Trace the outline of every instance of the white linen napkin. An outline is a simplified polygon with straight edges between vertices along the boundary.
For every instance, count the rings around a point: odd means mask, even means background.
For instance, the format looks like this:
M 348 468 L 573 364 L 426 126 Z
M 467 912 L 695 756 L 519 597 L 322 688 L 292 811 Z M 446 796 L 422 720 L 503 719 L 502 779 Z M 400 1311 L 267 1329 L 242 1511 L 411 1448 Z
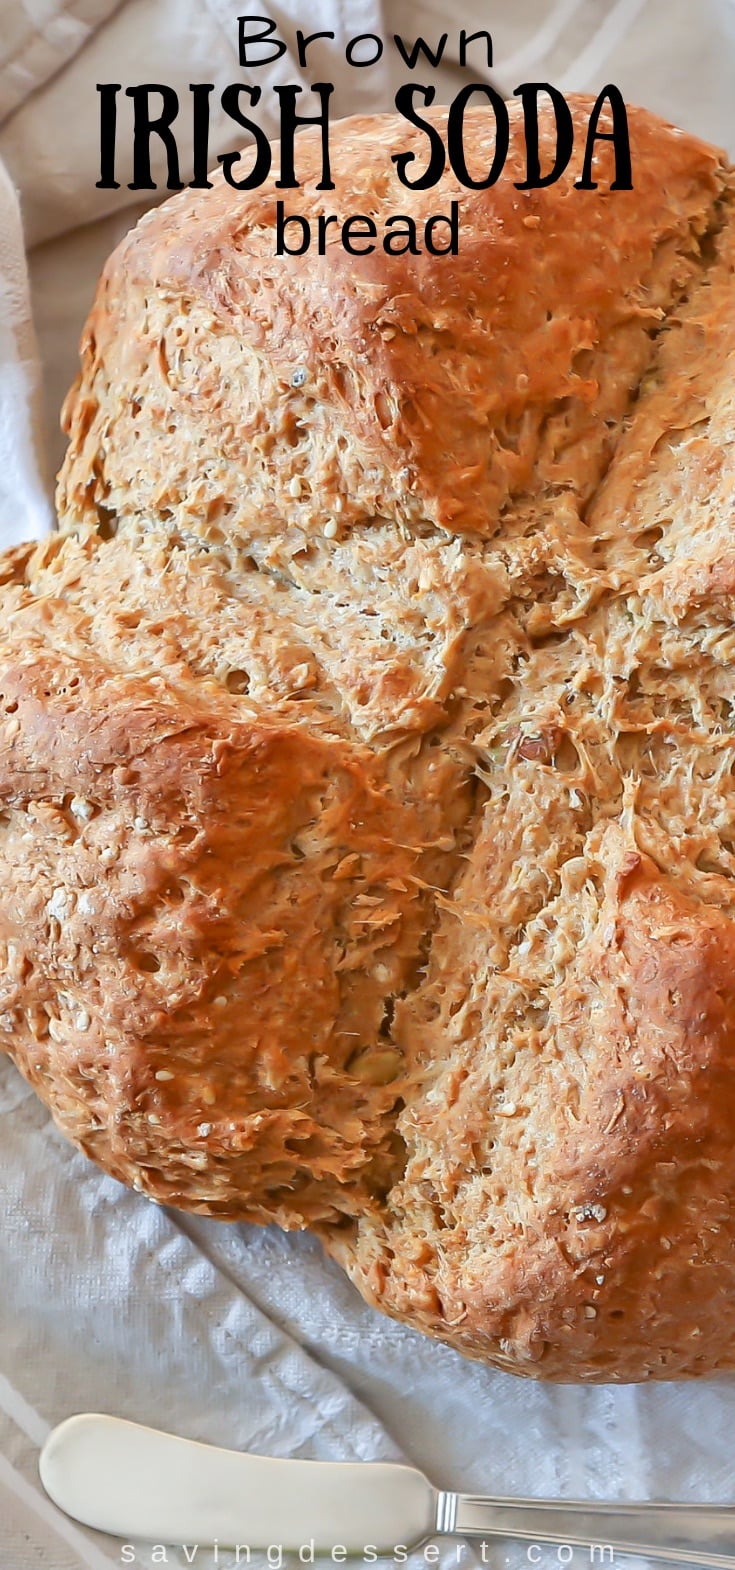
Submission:
M 17 199 L 5 169 L 0 162 L 0 547 L 41 536 L 51 526 L 52 512 L 44 484 L 44 463 L 41 449 L 40 370 L 31 319 L 28 279 Z

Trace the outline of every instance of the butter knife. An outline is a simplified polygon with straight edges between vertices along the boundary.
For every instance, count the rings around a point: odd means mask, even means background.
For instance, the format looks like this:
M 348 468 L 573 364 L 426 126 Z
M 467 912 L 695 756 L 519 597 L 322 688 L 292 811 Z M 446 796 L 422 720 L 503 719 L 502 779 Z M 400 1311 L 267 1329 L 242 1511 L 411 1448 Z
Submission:
M 437 1490 L 417 1469 L 397 1463 L 339 1463 L 271 1458 L 218 1448 L 105 1415 L 84 1413 L 65 1420 L 50 1434 L 41 1453 L 39 1467 L 44 1489 L 59 1508 L 83 1524 L 131 1540 L 236 1548 L 238 1544 L 259 1550 L 277 1544 L 283 1551 L 332 1552 L 371 1558 L 417 1547 L 434 1537 L 502 1538 L 595 1549 L 590 1562 L 604 1564 L 619 1553 L 722 1570 L 735 1570 L 735 1507 L 657 1502 L 626 1503 L 498 1498 Z

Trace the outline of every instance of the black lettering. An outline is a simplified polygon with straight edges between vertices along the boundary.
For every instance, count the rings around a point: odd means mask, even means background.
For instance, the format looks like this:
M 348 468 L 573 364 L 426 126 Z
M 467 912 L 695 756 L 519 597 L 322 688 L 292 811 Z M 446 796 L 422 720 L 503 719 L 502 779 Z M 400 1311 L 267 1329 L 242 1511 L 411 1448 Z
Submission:
M 133 99 L 134 110 L 133 159 L 133 180 L 127 187 L 132 190 L 153 190 L 158 189 L 151 173 L 150 149 L 151 135 L 159 136 L 166 150 L 167 162 L 167 177 L 166 188 L 171 191 L 184 189 L 180 179 L 177 144 L 171 127 L 178 114 L 179 104 L 178 96 L 174 89 L 164 84 L 148 83 L 126 88 L 126 95 Z M 161 114 L 152 119 L 150 109 L 150 95 L 159 94 L 162 101 Z
M 600 140 L 613 142 L 615 154 L 615 178 L 610 186 L 611 190 L 633 190 L 629 129 L 626 107 L 619 89 L 614 84 L 608 84 L 600 93 L 592 110 L 589 121 L 582 176 L 575 184 L 577 189 L 597 190 L 597 182 L 592 180 L 592 167 L 596 141 Z M 604 133 L 598 129 L 601 114 L 606 100 L 609 104 L 612 116 L 612 130 Z
M 417 241 L 415 220 L 409 215 L 393 215 L 386 220 L 385 227 L 387 231 L 383 243 L 383 249 L 389 254 L 398 256 L 407 254 L 420 255 L 420 250 Z M 392 244 L 393 239 L 404 243 Z
M 345 250 L 352 255 L 363 255 L 373 253 L 376 246 L 372 243 L 359 246 L 353 243 L 358 240 L 375 240 L 377 235 L 376 225 L 372 219 L 365 215 L 358 214 L 350 217 L 344 222 L 342 230 L 342 243 Z
M 447 149 L 452 170 L 463 185 L 472 189 L 485 189 L 495 184 L 503 168 L 508 153 L 510 129 L 508 111 L 504 100 L 494 88 L 485 84 L 469 84 L 457 94 L 450 107 L 447 124 Z M 486 175 L 476 179 L 469 173 L 465 157 L 463 136 L 465 111 L 473 94 L 478 92 L 484 95 L 494 110 L 496 126 L 495 151 L 492 164 Z
M 190 90 L 193 96 L 193 178 L 190 182 L 190 187 L 196 189 L 210 189 L 213 183 L 208 179 L 210 111 L 209 100 L 214 84 L 190 84 Z
M 269 18 L 260 16 L 239 16 L 238 20 L 239 26 L 239 63 L 241 67 L 248 67 L 271 63 L 280 58 L 287 52 L 287 45 L 278 38 L 274 39 L 270 36 L 276 32 L 276 23 Z M 270 40 L 269 46 L 274 52 L 256 59 L 250 58 L 248 51 L 252 45 L 264 42 Z M 263 31 L 253 34 L 246 34 L 245 30 L 247 23 L 264 23 Z
M 436 256 L 447 255 L 457 255 L 459 242 L 459 202 L 455 200 L 451 202 L 450 216 L 438 214 L 431 216 L 427 221 L 425 227 L 425 245 L 428 252 Z M 446 245 L 436 244 L 433 239 L 435 227 L 441 224 L 446 224 L 449 228 L 449 239 Z
M 459 56 L 460 67 L 467 67 L 468 63 L 467 56 L 469 45 L 477 40 L 482 39 L 486 40 L 486 65 L 491 68 L 493 64 L 493 42 L 490 33 L 482 30 L 468 35 L 463 28 L 460 33 Z
M 432 52 L 431 48 L 420 35 L 412 45 L 407 46 L 399 34 L 393 35 L 395 45 L 409 69 L 413 70 L 418 62 L 421 55 L 425 55 L 428 63 L 435 69 L 440 63 L 447 43 L 448 36 L 445 32 L 441 37 L 436 50 Z
M 413 102 L 415 95 L 422 95 L 426 106 L 431 106 L 435 97 L 435 88 L 406 84 L 399 88 L 395 96 L 395 107 L 409 123 L 424 131 L 428 138 L 431 150 L 429 162 L 423 174 L 414 179 L 408 177 L 407 170 L 416 160 L 417 154 L 412 151 L 391 155 L 392 161 L 396 166 L 399 180 L 409 189 L 427 189 L 437 184 L 444 171 L 445 163 L 445 151 L 440 133 L 430 122 L 422 120 L 415 112 Z
M 553 184 L 566 169 L 572 156 L 574 137 L 573 119 L 568 104 L 560 91 L 547 82 L 522 84 L 513 91 L 522 100 L 524 116 L 524 133 L 526 149 L 526 179 L 515 183 L 518 189 L 539 189 Z M 556 149 L 552 169 L 541 175 L 539 155 L 539 126 L 538 121 L 540 93 L 544 93 L 551 99 L 556 125 Z
M 384 51 L 383 40 L 376 35 L 368 33 L 355 36 L 349 41 L 346 48 L 346 55 L 347 63 L 358 68 L 366 67 L 374 64 L 381 59 Z M 358 45 L 366 41 L 375 45 L 375 51 L 369 59 L 358 60 L 354 58 L 355 51 Z
M 97 84 L 97 91 L 100 95 L 100 179 L 96 182 L 97 188 L 108 189 L 119 189 L 119 183 L 115 178 L 115 157 L 117 114 L 116 96 L 122 84 Z
M 324 31 L 305 36 L 300 29 L 296 33 L 298 58 L 300 66 L 305 69 L 307 65 L 306 53 L 309 46 L 312 42 L 320 38 L 334 39 L 336 34 L 332 31 Z
M 283 200 L 278 200 L 277 205 L 276 242 L 276 254 L 280 256 L 285 255 L 300 256 L 309 248 L 311 236 L 309 221 L 301 215 L 285 216 Z M 288 245 L 286 237 L 286 231 L 287 225 L 295 225 L 300 226 L 300 240 L 293 246 Z
M 230 84 L 222 91 L 221 102 L 227 116 L 253 136 L 256 146 L 255 160 L 249 174 L 238 179 L 233 176 L 234 165 L 240 162 L 242 154 L 238 151 L 218 156 L 218 161 L 222 166 L 226 182 L 235 189 L 244 190 L 257 188 L 266 178 L 271 167 L 271 149 L 269 141 L 262 128 L 241 113 L 239 105 L 240 95 L 245 94 L 254 108 L 261 98 L 261 87 L 241 84 Z
M 335 189 L 331 178 L 329 144 L 329 100 L 334 90 L 333 83 L 313 83 L 312 90 L 320 97 L 321 109 L 317 116 L 299 116 L 296 112 L 296 98 L 304 91 L 301 87 L 294 85 L 275 86 L 274 90 L 279 97 L 281 110 L 280 177 L 276 182 L 277 188 L 293 189 L 299 186 L 294 167 L 294 145 L 296 128 L 300 126 L 320 125 L 322 134 L 322 176 L 315 189 L 320 190 Z
M 335 215 L 330 215 L 320 214 L 318 218 L 318 254 L 325 255 L 326 251 L 327 231 L 330 225 L 335 225 L 339 226 L 339 218 Z
M 305 36 L 302 32 L 302 28 L 298 28 L 297 36 L 298 63 L 304 69 L 306 69 L 306 51 L 316 38 L 335 38 L 335 33 L 309 33 Z

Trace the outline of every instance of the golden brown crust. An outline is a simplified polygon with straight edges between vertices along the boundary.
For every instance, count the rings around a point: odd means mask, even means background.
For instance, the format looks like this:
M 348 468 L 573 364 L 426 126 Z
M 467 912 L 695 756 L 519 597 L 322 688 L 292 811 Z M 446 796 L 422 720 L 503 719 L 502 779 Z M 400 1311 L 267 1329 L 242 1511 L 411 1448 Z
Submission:
M 456 1061 L 441 1071 L 454 1077 L 452 1090 L 442 1085 L 403 1118 L 411 1159 L 401 1184 L 392 1193 L 393 1225 L 374 1218 L 364 1228 L 358 1267 L 367 1296 L 430 1332 L 449 1326 L 453 1343 L 474 1356 L 490 1345 L 501 1366 L 556 1379 L 679 1377 L 728 1363 L 732 1356 L 731 1273 L 734 1265 L 732 1133 L 735 1103 L 732 1057 L 735 1040 L 735 921 L 715 909 L 703 923 L 700 905 L 682 896 L 649 859 L 625 848 L 620 831 L 610 828 L 601 843 L 599 869 L 607 882 L 598 925 L 554 994 L 548 1022 L 529 1051 L 471 1066 L 464 1078 Z M 442 1211 L 441 1251 L 431 1249 L 431 1209 Z M 498 1150 L 495 1161 L 478 1170 L 478 1150 Z
M 524 170 L 522 116 L 511 109 L 511 148 L 501 182 L 485 191 L 467 192 L 447 169 L 438 190 L 409 191 L 400 184 L 386 148 L 399 145 L 424 160 L 423 135 L 395 117 L 381 120 L 378 148 L 374 117 L 343 122 L 332 153 L 333 191 L 320 191 L 321 140 L 307 132 L 299 142 L 299 191 L 285 193 L 288 212 L 369 212 L 381 232 L 386 215 L 405 211 L 419 226 L 455 199 L 461 204 L 461 240 L 458 257 L 347 255 L 333 227 L 323 256 L 274 257 L 276 190 L 272 180 L 253 192 L 235 193 L 220 181 L 212 192 L 185 193 L 142 221 L 109 262 L 82 342 L 82 379 L 66 405 L 69 446 L 58 495 L 62 521 L 110 508 L 118 519 L 141 512 L 161 516 L 208 539 L 322 533 L 326 512 L 337 510 L 341 528 L 374 516 L 489 536 L 510 499 L 573 483 L 583 502 L 599 480 L 618 426 L 649 357 L 649 333 L 695 269 L 697 239 L 710 222 L 722 175 L 715 151 L 635 110 L 631 114 L 636 191 L 606 191 L 602 154 L 599 191 L 576 191 L 590 105 L 574 103 L 576 159 L 564 179 L 539 193 L 514 189 Z M 479 109 L 467 115 L 466 147 L 470 168 L 483 168 L 492 152 L 492 116 Z M 542 120 L 541 158 L 552 162 L 553 125 Z M 204 444 L 206 464 L 190 462 L 196 443 Z M 447 110 L 430 115 L 446 135 Z
M 462 199 L 459 258 L 320 257 L 273 258 L 275 191 L 187 193 L 145 219 L 110 260 L 84 337 L 81 377 L 66 406 L 70 445 L 59 486 L 63 536 L 7 557 L 0 578 L 1 731 L 0 941 L 5 959 L 0 1025 L 7 1047 L 73 1139 L 111 1171 L 162 1200 L 219 1215 L 314 1227 L 371 1302 L 468 1353 L 541 1378 L 667 1378 L 735 1365 L 735 861 L 732 597 L 734 270 L 732 178 L 715 152 L 637 110 L 632 113 L 634 192 L 575 192 L 575 169 L 546 191 L 519 193 L 519 123 L 514 109 L 512 163 L 495 189 L 462 194 L 448 173 L 438 191 L 406 193 L 396 182 L 372 120 L 344 122 L 334 140 L 334 192 L 315 190 L 315 145 L 303 139 L 302 190 L 287 194 L 289 211 L 409 211 L 419 220 Z M 469 162 L 487 155 L 487 118 L 469 115 Z M 574 103 L 578 149 L 589 106 Z
M 50 1100 L 63 1129 L 118 1176 L 165 1200 L 218 1213 L 297 1223 L 335 1219 L 370 1205 L 386 1186 L 391 1157 L 389 1117 L 400 1090 L 401 1058 L 381 1037 L 386 986 L 406 986 L 426 919 L 424 839 L 430 814 L 400 803 L 372 755 L 362 748 L 281 717 L 246 716 L 230 695 L 109 670 L 85 648 L 47 651 L 36 601 L 23 616 L 19 647 L 2 645 L 0 675 L 7 747 L 0 764 L 0 789 L 4 806 L 0 924 L 7 951 L 0 1017 L 6 1044 Z M 19 879 L 23 882 L 22 922 L 18 922 Z

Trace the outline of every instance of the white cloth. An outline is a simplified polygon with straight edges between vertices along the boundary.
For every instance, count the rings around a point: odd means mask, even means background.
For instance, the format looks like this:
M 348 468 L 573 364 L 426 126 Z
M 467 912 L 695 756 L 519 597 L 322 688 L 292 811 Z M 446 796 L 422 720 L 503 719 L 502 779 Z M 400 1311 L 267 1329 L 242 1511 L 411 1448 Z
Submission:
M 735 1501 L 732 1449 L 735 1388 L 727 1377 L 684 1386 L 578 1388 L 535 1386 L 475 1365 L 370 1311 L 312 1239 L 200 1220 L 160 1209 L 101 1174 L 61 1139 L 45 1110 L 6 1060 L 0 1062 L 0 1570 L 107 1570 L 121 1563 L 120 1543 L 72 1525 L 45 1499 L 37 1479 L 37 1450 L 50 1426 L 75 1410 L 102 1409 L 214 1442 L 273 1454 L 368 1460 L 402 1453 L 444 1486 L 511 1494 Z M 36 244 L 31 263 L 48 414 L 56 423 L 61 394 L 73 374 L 73 348 L 103 256 L 134 215 L 131 192 L 96 193 L 95 81 L 166 80 L 186 94 L 189 81 L 234 79 L 237 0 L 0 0 L 0 123 L 0 150 L 21 193 L 28 235 Z M 386 108 L 403 73 L 389 51 L 382 71 L 346 74 L 339 62 L 345 39 L 362 31 L 450 33 L 437 96 L 448 98 L 458 83 L 457 28 L 491 26 L 496 42 L 494 79 L 509 91 L 521 80 L 549 78 L 568 90 L 618 81 L 625 94 L 732 148 L 735 141 L 731 88 L 735 49 L 733 0 L 563 0 L 524 0 L 491 9 L 481 0 L 450 7 L 439 0 L 386 0 L 382 18 L 377 0 L 273 0 L 252 9 L 277 18 L 281 32 L 332 27 L 338 35 L 321 71 L 339 83 L 338 111 Z M 0 544 L 45 530 L 47 522 L 34 410 L 37 384 L 17 218 L 4 178 L 0 182 Z M 165 1559 L 139 1544 L 134 1562 L 229 1570 L 233 1556 L 168 1548 Z M 494 1570 L 521 1570 L 530 1563 L 524 1546 L 500 1543 L 486 1553 Z M 231 140 L 225 126 L 214 124 L 213 153 Z M 551 1548 L 540 1554 L 541 1570 L 559 1563 Z M 442 1550 L 445 1569 L 459 1562 L 453 1545 Z M 573 1570 L 590 1563 L 581 1548 L 572 1557 Z M 460 1563 L 478 1565 L 477 1550 L 466 1549 Z
M 5 546 L 42 535 L 51 525 L 51 511 L 44 487 L 44 463 L 39 432 L 40 416 L 40 370 L 31 321 L 29 287 L 17 197 L 0 163 L 0 539 Z

